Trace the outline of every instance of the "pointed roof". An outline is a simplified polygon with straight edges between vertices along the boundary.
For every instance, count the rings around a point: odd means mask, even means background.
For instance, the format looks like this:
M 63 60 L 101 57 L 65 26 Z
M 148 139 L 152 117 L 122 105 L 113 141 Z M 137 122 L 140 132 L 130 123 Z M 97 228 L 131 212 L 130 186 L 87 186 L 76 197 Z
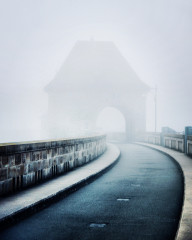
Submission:
M 54 79 L 46 86 L 46 90 L 48 93 L 53 92 L 77 91 L 86 90 L 95 92 L 96 90 L 101 91 L 106 91 L 110 90 L 121 93 L 121 95 L 124 91 L 127 95 L 128 92 L 137 91 L 142 93 L 148 91 L 149 87 L 143 82 L 139 78 L 123 56 L 113 42 L 105 41 L 78 41 L 75 45 Z

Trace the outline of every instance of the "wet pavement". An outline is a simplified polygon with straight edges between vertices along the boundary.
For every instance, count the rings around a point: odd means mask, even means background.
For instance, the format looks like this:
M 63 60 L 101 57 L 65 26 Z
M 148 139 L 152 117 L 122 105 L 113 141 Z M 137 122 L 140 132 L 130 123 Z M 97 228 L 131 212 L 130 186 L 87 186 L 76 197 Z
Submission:
M 90 239 L 125 240 L 132 240 L 143 239 L 141 240 L 160 239 L 165 240 L 174 239 L 177 229 L 181 212 L 183 197 L 183 180 L 181 172 L 173 160 L 159 152 L 142 146 L 126 144 L 119 145 L 121 152 L 121 157 L 119 163 L 101 177 L 65 198 L 43 210 L 7 229 L 0 233 L 0 240 L 23 239 L 52 239 L 56 240 L 65 239 L 77 239 L 86 240 Z
M 120 150 L 116 146 L 112 144 L 107 144 L 107 150 L 98 158 L 83 165 L 83 166 L 73 169 L 73 170 L 59 176 L 28 188 L 24 189 L 8 196 L 0 197 L 0 231 L 6 226 L 11 224 L 29 214 L 35 212 L 41 208 L 43 208 L 62 196 L 68 195 L 69 192 L 71 192 L 89 182 L 100 175 L 117 162 L 120 154 Z

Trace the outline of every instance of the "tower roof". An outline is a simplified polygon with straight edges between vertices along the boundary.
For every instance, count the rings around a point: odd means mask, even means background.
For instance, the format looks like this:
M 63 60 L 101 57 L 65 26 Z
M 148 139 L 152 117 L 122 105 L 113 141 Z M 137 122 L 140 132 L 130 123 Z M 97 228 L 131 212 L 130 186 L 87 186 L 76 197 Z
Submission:
M 46 86 L 46 91 L 49 93 L 53 92 L 57 93 L 58 92 L 87 90 L 91 92 L 92 91 L 105 91 L 110 90 L 121 93 L 125 92 L 126 93 L 134 91 L 142 93 L 148 91 L 149 87 L 143 82 L 139 78 L 123 56 L 113 42 L 105 41 L 92 41 L 78 41 L 73 48 L 70 53 L 53 80 Z

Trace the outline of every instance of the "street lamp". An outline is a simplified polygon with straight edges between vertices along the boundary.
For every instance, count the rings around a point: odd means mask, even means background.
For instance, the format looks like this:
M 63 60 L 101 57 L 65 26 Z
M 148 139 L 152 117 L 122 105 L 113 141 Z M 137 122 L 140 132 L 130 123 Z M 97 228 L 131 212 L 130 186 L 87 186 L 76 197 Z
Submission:
M 155 133 L 157 130 L 157 86 L 155 86 L 155 100 L 154 98 L 155 102 Z
M 157 86 L 154 87 L 156 88 L 150 88 L 155 91 L 154 97 L 155 109 L 155 132 L 157 132 Z

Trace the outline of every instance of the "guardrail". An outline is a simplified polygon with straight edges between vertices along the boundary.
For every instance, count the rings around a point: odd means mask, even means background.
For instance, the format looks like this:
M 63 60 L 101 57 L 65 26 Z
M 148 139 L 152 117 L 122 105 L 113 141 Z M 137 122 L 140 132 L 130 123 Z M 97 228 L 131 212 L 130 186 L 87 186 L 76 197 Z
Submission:
M 192 135 L 180 134 L 171 134 L 161 133 L 145 132 L 147 133 L 143 133 L 137 136 L 137 141 L 153 144 L 158 145 L 175 150 L 181 152 L 185 153 L 187 155 L 192 156 Z
M 187 154 L 190 156 L 192 156 L 192 136 L 188 136 L 187 139 Z
M 160 133 L 155 133 L 151 132 L 149 133 L 145 133 L 141 135 L 138 137 L 137 136 L 137 140 L 153 144 L 158 145 L 162 144 L 161 143 L 161 138 Z
M 36 184 L 44 180 L 51 178 L 69 171 L 72 169 L 82 165 L 91 161 L 99 156 L 105 152 L 106 148 L 106 135 L 100 135 L 98 136 L 88 137 L 73 139 L 65 139 L 41 141 L 30 142 L 14 143 L 10 143 L 0 144 L 0 195 L 2 195 L 16 191 L 29 186 L 30 185 Z
M 169 134 L 165 135 L 166 134 L 162 135 L 163 142 L 162 146 L 175 150 L 182 152 L 184 152 L 185 141 L 184 136 L 185 135 L 173 134 Z

